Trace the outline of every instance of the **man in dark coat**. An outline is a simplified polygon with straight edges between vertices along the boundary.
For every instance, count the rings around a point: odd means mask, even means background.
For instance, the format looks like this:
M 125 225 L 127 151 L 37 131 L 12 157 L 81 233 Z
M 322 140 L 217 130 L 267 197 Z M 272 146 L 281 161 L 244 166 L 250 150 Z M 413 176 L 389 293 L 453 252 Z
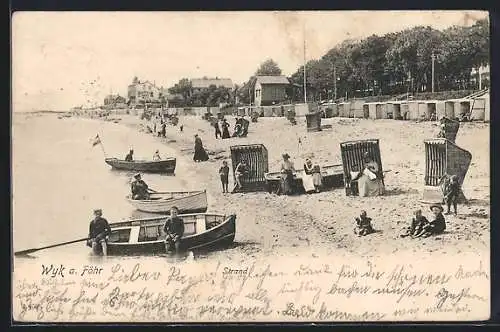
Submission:
M 148 189 L 148 185 L 141 179 L 141 175 L 139 174 L 134 175 L 135 180 L 131 183 L 131 187 L 132 199 L 137 200 L 145 200 L 149 199 L 150 195 Z
M 181 239 L 184 233 L 184 224 L 182 219 L 178 216 L 178 212 L 179 212 L 178 208 L 174 206 L 170 211 L 170 217 L 166 221 L 163 229 L 166 234 L 165 245 L 167 253 L 172 252 L 172 245 L 175 249 L 176 253 L 180 251 Z

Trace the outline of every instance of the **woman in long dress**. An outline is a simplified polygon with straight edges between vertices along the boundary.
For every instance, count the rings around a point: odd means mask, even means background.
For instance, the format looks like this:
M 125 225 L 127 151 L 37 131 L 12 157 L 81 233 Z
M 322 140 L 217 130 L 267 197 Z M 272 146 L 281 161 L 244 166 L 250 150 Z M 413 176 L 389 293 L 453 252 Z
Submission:
M 314 191 L 319 192 L 321 187 L 322 181 L 321 172 L 319 166 L 312 163 L 311 159 L 307 158 L 304 167 L 304 173 L 302 177 L 303 186 L 306 192 L 310 192 Z
M 359 173 L 357 179 L 359 196 L 362 197 L 379 196 L 384 194 L 385 189 L 381 177 L 380 168 L 378 164 L 370 154 L 367 151 L 364 155 L 364 159 L 365 163 L 363 171 Z
M 286 153 L 282 155 L 283 161 L 281 165 L 281 193 L 288 195 L 292 194 L 292 184 L 293 182 L 295 169 L 294 168 L 293 162 L 290 161 L 290 156 Z
M 230 138 L 230 134 L 228 129 L 230 125 L 229 124 L 225 119 L 224 119 L 222 123 L 222 139 L 225 139 Z
M 208 155 L 205 150 L 203 146 L 201 138 L 200 138 L 197 133 L 195 136 L 195 140 L 194 155 L 193 159 L 195 162 L 199 162 L 206 161 L 209 159 Z

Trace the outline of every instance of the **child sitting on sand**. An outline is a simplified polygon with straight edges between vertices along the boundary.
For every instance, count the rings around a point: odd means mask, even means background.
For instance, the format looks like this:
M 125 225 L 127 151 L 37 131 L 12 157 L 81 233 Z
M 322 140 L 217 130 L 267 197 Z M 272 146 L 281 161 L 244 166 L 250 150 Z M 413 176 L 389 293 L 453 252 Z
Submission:
M 433 204 L 430 208 L 433 213 L 433 220 L 429 223 L 424 226 L 422 232 L 416 237 L 428 237 L 432 235 L 442 234 L 446 228 L 445 218 L 442 214 L 443 210 L 442 206 L 438 204 Z
M 422 211 L 419 209 L 414 212 L 414 218 L 412 218 L 411 226 L 406 228 L 404 231 L 404 233 L 400 235 L 403 238 L 409 236 L 418 236 L 423 232 L 424 228 L 429 222 L 426 217 L 422 216 Z
M 355 218 L 356 223 L 356 227 L 354 229 L 354 233 L 359 236 L 364 236 L 370 234 L 374 232 L 374 230 L 371 224 L 371 218 L 367 217 L 367 215 L 366 211 L 361 211 L 359 218 Z

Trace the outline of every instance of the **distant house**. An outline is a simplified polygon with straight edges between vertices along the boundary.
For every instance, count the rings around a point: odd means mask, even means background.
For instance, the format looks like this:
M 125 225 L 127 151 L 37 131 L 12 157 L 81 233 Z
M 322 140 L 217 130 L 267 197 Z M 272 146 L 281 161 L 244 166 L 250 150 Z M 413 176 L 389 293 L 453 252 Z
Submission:
M 254 100 L 255 106 L 267 106 L 283 102 L 287 99 L 286 89 L 290 84 L 289 80 L 284 76 L 257 76 L 254 87 Z
M 161 89 L 153 83 L 149 81 L 144 81 L 142 82 L 137 79 L 134 79 L 133 83 L 128 86 L 128 98 L 131 105 L 159 102 L 159 100 Z
M 217 78 L 201 78 L 191 79 L 191 93 L 204 90 L 204 89 L 208 89 L 211 85 L 213 85 L 217 87 L 224 87 L 230 90 L 234 89 L 233 88 L 233 83 L 231 79 L 227 78 L 219 78 L 215 77 Z

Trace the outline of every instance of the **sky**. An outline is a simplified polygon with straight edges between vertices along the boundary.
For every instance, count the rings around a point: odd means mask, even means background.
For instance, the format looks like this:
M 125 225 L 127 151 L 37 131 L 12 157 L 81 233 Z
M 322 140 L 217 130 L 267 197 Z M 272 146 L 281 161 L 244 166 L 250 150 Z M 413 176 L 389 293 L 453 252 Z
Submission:
M 184 77 L 193 78 L 205 76 L 231 78 L 236 85 L 245 82 L 264 60 L 271 58 L 277 62 L 285 75 L 292 75 L 304 62 L 303 48 L 305 35 L 307 60 L 318 59 L 329 50 L 346 39 L 360 39 L 375 34 L 380 35 L 420 25 L 428 25 L 441 30 L 453 25 L 472 25 L 476 19 L 487 17 L 487 12 L 469 11 L 316 11 L 301 12 L 282 11 L 278 12 L 16 12 L 12 20 L 12 69 L 13 111 L 40 109 L 65 110 L 75 106 L 96 102 L 102 103 L 104 96 L 110 93 L 118 93 L 126 97 L 127 87 L 135 75 L 141 80 L 150 80 L 159 86 L 170 87 Z

